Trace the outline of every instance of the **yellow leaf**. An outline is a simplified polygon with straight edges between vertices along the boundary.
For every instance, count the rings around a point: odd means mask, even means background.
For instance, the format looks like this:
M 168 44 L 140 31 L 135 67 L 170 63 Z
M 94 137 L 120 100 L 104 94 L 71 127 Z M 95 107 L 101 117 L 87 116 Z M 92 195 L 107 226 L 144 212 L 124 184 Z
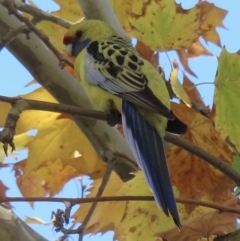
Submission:
M 115 239 L 123 241 L 140 241 L 144 240 L 155 241 L 161 241 L 159 240 L 160 233 L 157 238 L 155 234 L 161 232 L 161 234 L 167 232 L 171 226 L 174 233 L 174 238 L 170 241 L 181 240 L 182 232 L 176 231 L 177 229 L 173 222 L 171 218 L 169 218 L 159 209 L 154 201 L 128 201 L 123 218 L 121 222 L 117 228 L 115 232 Z M 135 196 L 148 196 L 152 195 L 147 185 L 144 177 L 141 171 L 135 174 L 137 175 L 133 179 L 123 184 L 122 189 L 115 195 L 118 196 L 132 195 Z M 184 230 L 185 226 L 185 222 L 193 225 L 197 225 L 196 219 L 200 220 L 205 218 L 207 213 L 211 213 L 213 209 L 205 207 L 199 206 L 195 206 L 190 213 L 188 212 L 183 204 L 177 204 L 180 217 L 182 225 Z M 237 198 L 229 200 L 231 204 L 235 205 Z M 178 193 L 174 187 L 175 196 L 178 196 Z M 214 228 L 214 222 L 211 223 L 212 227 Z M 228 227 L 232 226 L 232 222 Z M 217 214 L 219 212 L 213 211 Z M 229 202 L 227 206 L 230 206 Z M 226 217 L 230 214 L 228 214 L 224 217 Z M 188 241 L 192 240 L 194 239 L 190 239 Z
M 17 126 L 17 132 L 26 131 L 32 129 L 37 129 L 39 133 L 26 145 L 29 149 L 29 155 L 24 167 L 24 175 L 27 177 L 34 172 L 50 163 L 55 163 L 56 160 L 60 159 L 62 163 L 62 167 L 65 172 L 62 172 L 60 177 L 61 181 L 60 180 L 61 185 L 65 185 L 63 181 L 69 179 L 63 176 L 67 175 L 75 170 L 74 175 L 80 175 L 84 174 L 89 175 L 94 179 L 102 176 L 106 165 L 98 156 L 90 143 L 84 135 L 70 118 L 58 118 L 60 114 L 43 111 L 27 111 L 22 114 Z M 47 91 L 41 88 L 27 95 L 23 96 L 23 98 L 53 102 L 57 102 Z M 58 192 L 61 189 L 59 184 L 52 184 L 47 186 L 51 194 Z M 78 151 L 81 155 L 78 157 L 74 157 L 74 151 Z
M 11 107 L 11 105 L 7 103 L 3 102 L 0 102 L 0 113 L 1 111 L 0 120 L 0 127 L 3 127 L 5 123 L 8 113 Z
M 128 201 L 125 212 L 123 218 L 121 222 L 118 226 L 115 232 L 115 239 L 123 241 L 132 241 L 130 240 L 139 241 L 146 240 L 151 241 L 155 241 L 158 239 L 154 235 L 157 231 L 166 229 L 174 226 L 172 219 L 167 217 L 158 207 L 154 201 Z M 133 179 L 125 183 L 124 184 L 121 189 L 115 196 L 124 196 L 128 195 L 139 196 L 152 196 L 142 172 L 140 170 Z
M 39 168 L 35 173 L 35 175 L 42 179 L 45 183 L 44 187 L 45 189 L 50 191 L 50 196 L 53 196 L 59 192 L 60 192 L 65 183 L 66 183 L 72 178 L 76 176 L 76 169 L 75 169 L 69 165 L 63 166 L 62 161 L 59 159 L 55 160 L 57 161 L 51 162 L 47 162 L 44 166 Z
M 228 53 L 226 49 L 224 48 L 221 53 L 219 60 L 218 72 L 217 76 L 215 80 L 215 85 L 214 101 L 216 113 L 214 120 L 216 129 L 220 132 L 222 138 L 225 139 L 229 137 L 230 141 L 234 144 L 237 149 L 240 150 L 240 138 L 239 140 L 240 132 L 239 122 L 240 116 L 239 107 L 240 97 L 239 93 L 240 81 L 240 52 L 233 54 Z
M 77 174 L 86 174 L 91 176 L 94 178 L 101 176 L 103 174 L 104 168 L 106 165 L 98 156 L 93 148 L 89 142 L 73 121 L 69 119 L 59 119 L 47 123 L 47 125 L 43 128 L 39 129 L 38 133 L 34 139 L 27 145 L 29 149 L 29 154 L 25 168 L 25 174 L 30 173 L 40 167 L 45 163 L 49 161 L 54 161 L 60 158 L 64 166 L 73 164 L 74 167 L 77 168 Z M 81 157 L 73 158 L 73 155 L 76 150 L 81 154 Z
M 145 0 L 110 0 L 116 14 L 121 24 L 130 37 L 136 37 L 146 45 L 155 50 L 166 50 L 175 49 L 180 50 L 188 47 L 197 40 L 199 36 L 203 35 L 209 32 L 216 34 L 215 29 L 217 27 L 222 27 L 222 21 L 228 11 L 219 8 L 208 2 L 202 1 L 190 10 L 185 10 L 178 4 L 172 1 L 164 0 L 157 0 L 153 1 Z M 76 0 L 55 0 L 61 7 L 59 11 L 53 12 L 56 15 L 74 22 L 78 21 L 84 16 Z M 207 39 L 215 41 L 215 39 L 209 34 Z
M 184 88 L 180 82 L 178 78 L 178 68 L 177 63 L 178 62 L 174 61 L 174 68 L 171 73 L 170 78 L 170 83 L 174 92 L 178 98 L 184 102 L 188 107 L 190 107 L 192 106 L 191 101 L 189 97 Z
M 119 224 L 123 217 L 126 205 L 126 201 L 122 201 L 118 202 L 110 202 L 98 203 L 97 207 L 94 212 L 94 215 L 92 215 L 90 221 L 89 221 L 85 230 L 85 233 L 100 232 L 98 231 L 104 232 L 108 230 L 116 228 Z M 110 179 L 104 191 L 102 196 L 114 196 L 118 192 L 122 185 L 122 180 L 118 177 L 116 173 L 112 172 Z M 82 222 L 87 214 L 91 205 L 92 204 L 82 204 L 80 208 L 75 212 L 74 217 L 77 222 Z M 92 192 L 87 197 L 95 197 L 100 186 L 102 181 L 102 177 L 98 179 L 93 182 L 93 187 L 90 191 Z
M 17 151 L 23 150 L 25 149 L 27 144 L 35 137 L 31 136 L 30 136 L 26 133 L 21 133 L 23 134 L 15 135 L 14 138 L 14 143 Z M 6 157 L 6 156 L 2 148 L 0 148 L 0 162 L 2 162 Z M 13 154 L 12 152 L 9 156 L 15 157 L 17 160 L 17 155 L 15 151 Z
M 51 123 L 55 121 L 59 114 L 57 113 L 42 111 L 28 110 L 30 111 L 25 111 L 21 114 L 21 118 L 19 119 L 18 124 L 16 130 L 17 133 L 22 133 L 28 131 L 32 129 L 43 129 Z M 40 88 L 28 94 L 20 96 L 25 99 L 30 99 L 44 101 L 55 103 L 57 103 L 57 102 L 44 88 Z
M 48 36 L 50 41 L 51 41 L 58 50 L 63 53 L 64 51 L 64 46 L 62 42 L 62 39 L 67 30 L 67 29 L 60 26 L 54 23 L 47 21 L 42 21 L 36 25 L 38 29 L 42 30 L 44 34 Z
M 58 5 L 59 3 L 60 9 L 57 11 L 53 12 L 53 14 L 61 18 L 67 19 L 68 20 L 72 22 L 75 22 L 80 20 L 84 16 L 78 3 L 76 0 L 54 0 Z
M 177 4 L 172 1 L 163 0 L 161 1 L 150 1 L 146 3 L 146 1 L 141 1 L 141 3 L 137 1 L 133 1 L 131 8 L 127 13 L 130 25 L 133 30 L 134 36 L 136 37 L 147 45 L 156 50 L 161 50 L 180 49 L 189 47 L 198 37 L 204 33 L 204 30 L 199 27 L 201 20 L 200 15 L 201 11 L 201 7 L 195 7 L 189 10 L 183 10 L 180 5 Z M 141 4 L 142 11 L 138 13 L 134 12 L 135 7 L 140 4 Z

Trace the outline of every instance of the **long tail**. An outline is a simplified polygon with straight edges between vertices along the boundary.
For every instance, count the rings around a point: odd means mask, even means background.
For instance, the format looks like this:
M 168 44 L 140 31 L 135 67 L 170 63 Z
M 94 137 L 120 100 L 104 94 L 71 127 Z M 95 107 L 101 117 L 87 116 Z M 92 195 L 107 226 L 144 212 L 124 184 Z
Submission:
M 146 179 L 149 186 L 153 193 L 155 200 L 158 205 L 164 212 L 169 217 L 169 211 L 176 225 L 181 228 L 180 220 L 172 187 L 167 164 L 164 147 L 163 140 L 158 134 L 154 128 L 146 121 L 138 111 L 136 107 L 131 103 L 123 100 L 122 107 L 122 123 L 125 136 L 134 154 L 136 160 L 138 164 L 144 173 Z

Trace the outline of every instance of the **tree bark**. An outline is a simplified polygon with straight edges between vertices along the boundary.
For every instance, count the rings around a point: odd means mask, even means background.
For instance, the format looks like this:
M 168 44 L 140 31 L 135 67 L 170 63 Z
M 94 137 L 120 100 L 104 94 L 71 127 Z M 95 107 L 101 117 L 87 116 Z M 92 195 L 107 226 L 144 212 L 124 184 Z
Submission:
M 46 239 L 40 235 L 31 228 L 24 222 L 20 219 L 10 210 L 4 206 L 5 205 L 0 204 L 0 241 L 47 241 L 47 239 Z
M 93 105 L 90 102 L 85 94 L 81 85 L 71 74 L 59 67 L 59 62 L 34 33 L 30 33 L 30 39 L 26 39 L 25 35 L 20 35 L 10 43 L 7 47 L 10 52 L 23 64 L 37 81 L 61 103 L 80 106 L 89 109 L 94 109 Z M 105 122 L 81 118 L 74 116 L 73 118 L 75 122 L 91 143 L 99 156 L 101 156 L 104 161 L 108 161 L 105 155 L 106 149 L 115 152 L 123 154 L 118 156 L 113 170 L 120 176 L 123 181 L 126 181 L 132 178 L 132 174 L 128 174 L 137 170 L 136 166 L 128 160 L 134 160 L 133 154 L 124 138 L 117 129 L 109 127 Z M 10 28 L 17 28 L 22 24 L 15 16 L 9 15 L 6 9 L 0 4 L 0 38 L 6 35 Z

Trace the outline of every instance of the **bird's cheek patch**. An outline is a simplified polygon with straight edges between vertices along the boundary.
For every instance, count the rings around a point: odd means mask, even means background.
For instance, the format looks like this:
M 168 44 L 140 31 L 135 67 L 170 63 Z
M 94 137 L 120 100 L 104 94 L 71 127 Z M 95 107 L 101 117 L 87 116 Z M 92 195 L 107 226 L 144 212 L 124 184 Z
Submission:
M 65 51 L 67 55 L 72 56 L 72 46 L 73 48 L 72 44 L 69 44 L 65 45 Z

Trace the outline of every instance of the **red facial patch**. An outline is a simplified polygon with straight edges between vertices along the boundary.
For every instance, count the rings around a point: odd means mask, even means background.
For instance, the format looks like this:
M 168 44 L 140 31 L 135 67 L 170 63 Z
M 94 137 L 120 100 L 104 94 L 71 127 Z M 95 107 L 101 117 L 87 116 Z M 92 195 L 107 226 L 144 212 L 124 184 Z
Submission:
M 65 36 L 63 39 L 63 44 L 65 45 L 73 43 L 75 40 L 75 38 L 71 36 Z

